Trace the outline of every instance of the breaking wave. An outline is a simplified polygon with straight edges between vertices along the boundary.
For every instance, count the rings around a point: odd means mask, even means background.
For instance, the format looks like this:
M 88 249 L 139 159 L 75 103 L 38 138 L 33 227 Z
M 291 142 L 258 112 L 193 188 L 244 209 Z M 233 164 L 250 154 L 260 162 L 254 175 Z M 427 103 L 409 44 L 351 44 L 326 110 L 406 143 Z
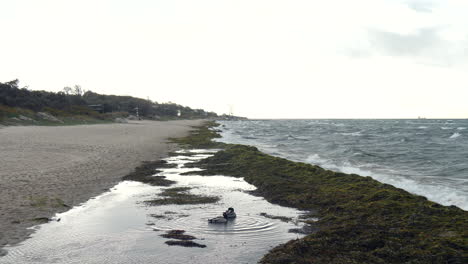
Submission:
M 415 194 L 422 195 L 433 201 L 446 205 L 455 205 L 463 209 L 468 210 L 468 148 L 468 137 L 464 137 L 460 131 L 468 128 L 468 120 L 454 120 L 449 122 L 444 120 L 342 120 L 338 122 L 334 120 L 266 120 L 262 121 L 222 121 L 222 142 L 252 145 L 269 154 L 321 166 L 326 169 L 372 177 L 377 180 L 406 190 Z M 457 129 L 451 134 L 446 135 L 449 129 Z M 247 135 L 255 138 L 243 138 Z

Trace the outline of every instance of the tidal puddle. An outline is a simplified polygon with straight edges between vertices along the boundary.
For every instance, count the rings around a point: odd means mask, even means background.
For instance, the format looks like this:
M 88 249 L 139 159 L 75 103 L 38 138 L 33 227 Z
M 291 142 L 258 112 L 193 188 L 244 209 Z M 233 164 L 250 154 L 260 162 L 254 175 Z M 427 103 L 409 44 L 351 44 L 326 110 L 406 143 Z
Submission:
M 0 263 L 165 263 L 255 263 L 274 246 L 302 236 L 301 234 L 289 233 L 287 230 L 303 226 L 298 217 L 305 212 L 268 203 L 265 199 L 246 193 L 256 188 L 242 179 L 222 176 L 184 176 L 179 173 L 197 170 L 192 168 L 185 168 L 184 164 L 205 158 L 212 154 L 206 150 L 192 150 L 190 153 L 180 151 L 180 156 L 171 157 L 166 159 L 169 163 L 177 164 L 177 168 L 162 169 L 157 175 L 163 175 L 177 183 L 169 187 L 158 187 L 130 181 L 121 182 L 108 192 L 88 201 L 83 205 L 56 216 L 60 220 L 41 225 L 31 238 L 14 247 L 7 247 L 8 255 L 0 258 Z M 144 201 L 157 198 L 166 189 L 175 187 L 190 187 L 189 194 L 216 196 L 220 198 L 219 202 L 208 204 L 193 204 L 148 206 Z M 169 246 L 164 243 L 170 239 L 159 236 L 171 230 L 185 230 L 186 234 L 197 237 L 193 242 L 207 246 L 204 248 L 193 248 L 177 246 Z M 207 220 L 220 215 L 229 207 L 234 207 L 238 217 L 223 224 L 209 224 Z M 261 215 L 263 213 L 291 218 L 289 222 L 269 218 Z

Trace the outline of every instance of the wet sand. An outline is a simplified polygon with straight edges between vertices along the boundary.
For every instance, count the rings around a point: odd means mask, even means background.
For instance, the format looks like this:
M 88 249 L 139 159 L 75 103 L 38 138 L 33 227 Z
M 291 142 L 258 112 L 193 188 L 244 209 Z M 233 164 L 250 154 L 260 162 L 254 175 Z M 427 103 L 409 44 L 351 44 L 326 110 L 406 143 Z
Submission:
M 102 264 L 127 263 L 180 263 L 203 264 L 234 263 L 255 263 L 273 247 L 304 235 L 287 232 L 291 229 L 301 228 L 303 224 L 300 219 L 305 212 L 272 204 L 262 198 L 247 193 L 257 188 L 242 179 L 217 175 L 218 176 L 181 175 L 181 173 L 199 169 L 185 166 L 185 165 L 211 156 L 210 151 L 202 150 L 181 151 L 182 156 L 173 156 L 164 160 L 178 167 L 162 168 L 160 174 L 175 182 L 173 186 L 152 186 L 137 182 L 121 182 L 110 190 L 78 207 L 59 215 L 62 221 L 45 224 L 29 239 L 14 247 L 7 247 L 8 254 L 0 259 L 1 264 L 21 263 L 26 264 L 73 263 Z M 204 196 L 219 197 L 220 200 L 214 203 L 181 199 L 174 203 L 167 203 L 150 206 L 144 201 L 167 198 L 165 191 L 184 188 L 184 193 L 196 197 Z M 224 223 L 210 224 L 208 219 L 218 216 L 230 206 L 235 206 L 237 216 Z M 266 211 L 273 216 L 282 216 L 292 220 L 288 222 L 263 216 Z M 181 247 L 180 244 L 188 241 L 199 247 Z M 172 232 L 179 234 L 175 236 L 166 236 Z M 198 154 L 188 157 L 187 153 Z
M 175 149 L 175 145 L 166 143 L 167 137 L 180 137 L 186 135 L 193 125 L 198 125 L 202 121 L 170 121 L 166 122 L 148 121 L 137 121 L 126 124 L 114 124 L 44 127 L 35 126 L 9 127 L 0 128 L 0 247 L 6 244 L 14 244 L 26 239 L 33 231 L 25 228 L 41 223 L 36 218 L 51 218 L 55 213 L 66 211 L 72 206 L 80 204 L 114 186 L 124 176 L 145 160 L 155 160 L 165 157 L 166 153 Z

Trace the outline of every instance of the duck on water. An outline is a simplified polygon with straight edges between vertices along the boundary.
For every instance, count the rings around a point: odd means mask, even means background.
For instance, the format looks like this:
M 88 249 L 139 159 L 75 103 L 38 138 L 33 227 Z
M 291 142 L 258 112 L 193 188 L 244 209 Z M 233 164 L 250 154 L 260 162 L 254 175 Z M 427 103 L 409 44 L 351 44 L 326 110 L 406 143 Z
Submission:
M 234 208 L 230 207 L 227 211 L 223 212 L 223 216 L 219 216 L 214 218 L 208 219 L 208 222 L 211 223 L 225 223 L 230 219 L 236 218 L 236 213 L 234 212 Z

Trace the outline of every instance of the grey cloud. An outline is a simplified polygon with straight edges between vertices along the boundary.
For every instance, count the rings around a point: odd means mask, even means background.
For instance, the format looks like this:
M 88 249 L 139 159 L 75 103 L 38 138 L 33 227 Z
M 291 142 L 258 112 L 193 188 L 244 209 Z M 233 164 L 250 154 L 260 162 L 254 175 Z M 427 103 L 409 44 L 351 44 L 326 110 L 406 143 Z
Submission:
M 432 12 L 432 11 L 436 6 L 435 2 L 430 0 L 410 0 L 405 2 L 408 6 L 408 7 L 416 11 L 421 12 Z
M 468 64 L 468 35 L 465 41 L 459 42 L 453 42 L 446 40 L 440 36 L 438 28 L 422 28 L 411 34 L 402 34 L 372 29 L 368 29 L 368 40 L 370 44 L 370 49 L 374 53 L 378 53 L 393 56 L 399 56 L 412 57 L 421 63 L 436 65 L 444 67 L 450 67 L 459 64 Z
M 412 34 L 401 34 L 371 29 L 368 32 L 370 42 L 374 48 L 380 51 L 394 56 L 407 55 L 419 55 L 437 46 L 442 44 L 442 39 L 438 36 L 438 32 L 436 28 L 423 28 Z

